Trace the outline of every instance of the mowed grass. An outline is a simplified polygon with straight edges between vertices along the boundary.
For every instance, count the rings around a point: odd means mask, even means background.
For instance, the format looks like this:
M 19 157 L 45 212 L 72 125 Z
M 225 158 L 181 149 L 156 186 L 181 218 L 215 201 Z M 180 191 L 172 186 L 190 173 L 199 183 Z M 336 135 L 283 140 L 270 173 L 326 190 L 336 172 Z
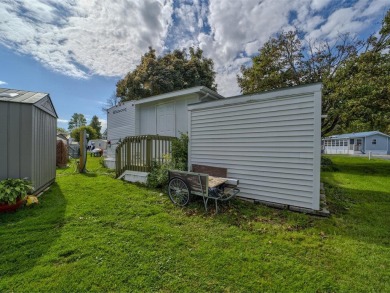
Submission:
M 339 169 L 335 172 L 323 172 L 322 179 L 326 185 L 332 217 L 322 218 L 262 206 L 234 200 L 217 215 L 205 214 L 201 202 L 195 202 L 183 209 L 173 206 L 165 194 L 136 185 L 117 180 L 105 169 L 99 166 L 99 158 L 88 158 L 89 174 L 75 174 L 73 168 L 58 171 L 56 183 L 40 198 L 40 205 L 33 207 L 26 207 L 13 214 L 0 214 L 0 292 L 29 292 L 46 291 L 51 292 L 120 291 L 143 292 L 254 292 L 264 291 L 281 292 L 390 292 L 390 161 L 347 157 L 331 157 Z

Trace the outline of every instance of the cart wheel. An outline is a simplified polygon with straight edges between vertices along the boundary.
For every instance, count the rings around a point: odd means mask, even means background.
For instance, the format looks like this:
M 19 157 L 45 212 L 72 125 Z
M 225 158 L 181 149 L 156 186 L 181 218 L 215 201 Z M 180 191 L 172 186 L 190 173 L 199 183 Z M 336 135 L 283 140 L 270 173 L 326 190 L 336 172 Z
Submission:
M 175 204 L 180 206 L 184 206 L 188 204 L 190 197 L 190 191 L 187 185 L 182 179 L 178 178 L 172 178 L 169 183 L 168 189 L 169 193 L 170 200 Z

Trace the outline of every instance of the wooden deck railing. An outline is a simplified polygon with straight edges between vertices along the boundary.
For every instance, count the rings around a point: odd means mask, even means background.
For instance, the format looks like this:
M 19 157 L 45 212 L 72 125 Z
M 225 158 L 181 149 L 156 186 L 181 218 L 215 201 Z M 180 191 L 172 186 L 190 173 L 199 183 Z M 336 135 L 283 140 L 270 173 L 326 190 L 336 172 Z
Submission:
M 164 155 L 171 153 L 172 145 L 172 141 L 177 138 L 173 137 L 154 135 L 145 135 L 141 136 L 135 136 L 127 137 L 116 147 L 116 177 L 120 176 L 123 172 L 127 170 L 145 172 L 150 172 L 153 161 L 162 162 L 164 161 Z

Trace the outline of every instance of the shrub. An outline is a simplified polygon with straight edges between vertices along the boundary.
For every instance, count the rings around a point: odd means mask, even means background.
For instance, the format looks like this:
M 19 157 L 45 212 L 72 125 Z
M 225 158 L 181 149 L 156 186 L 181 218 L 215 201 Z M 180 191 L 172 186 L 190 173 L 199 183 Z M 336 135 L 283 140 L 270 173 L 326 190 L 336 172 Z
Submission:
M 163 162 L 154 161 L 152 165 L 151 171 L 148 176 L 147 181 L 147 186 L 154 188 L 166 188 L 168 184 L 169 178 L 168 174 L 168 170 L 187 170 L 188 160 L 188 135 L 181 133 L 180 138 L 176 139 L 172 142 L 172 155 L 167 154 L 163 156 Z
M 188 143 L 189 139 L 187 134 L 181 133 L 181 137 L 177 139 L 172 142 L 172 160 L 177 170 L 187 170 L 188 162 Z
M 327 157 L 321 156 L 321 166 L 329 166 L 333 165 L 333 163 L 331 159 Z
M 164 161 L 161 163 L 154 161 L 152 165 L 151 171 L 148 176 L 147 180 L 147 184 L 149 187 L 156 188 L 165 188 L 168 184 L 169 177 L 168 176 L 168 170 L 175 169 L 175 166 L 172 160 L 170 155 L 164 155 Z
M 330 158 L 322 156 L 321 157 L 321 171 L 327 171 L 331 172 L 333 171 L 337 171 L 338 169 Z
M 0 203 L 12 204 L 16 203 L 17 199 L 19 199 L 25 197 L 28 193 L 33 191 L 33 188 L 30 181 L 23 179 L 6 179 L 1 181 L 0 182 Z

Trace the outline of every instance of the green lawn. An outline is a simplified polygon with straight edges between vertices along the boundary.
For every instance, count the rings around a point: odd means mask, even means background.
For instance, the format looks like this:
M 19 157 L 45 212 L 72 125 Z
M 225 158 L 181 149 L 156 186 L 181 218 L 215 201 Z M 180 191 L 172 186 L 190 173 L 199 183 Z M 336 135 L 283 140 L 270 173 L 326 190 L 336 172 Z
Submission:
M 70 292 L 93 291 L 234 292 L 257 292 L 261 291 L 284 292 L 298 291 L 309 292 L 390 292 L 390 161 L 336 156 L 332 157 L 339 170 L 335 172 L 323 172 L 322 178 L 327 190 L 332 217 L 322 218 L 265 207 L 235 200 L 218 215 L 205 214 L 200 201 L 182 209 L 173 206 L 165 194 L 135 185 L 116 180 L 100 166 L 98 158 L 88 158 L 89 173 L 84 175 L 74 173 L 74 169 L 59 170 L 56 182 L 41 198 L 39 206 L 24 208 L 13 214 L 0 214 L 0 292 L 66 291 Z

